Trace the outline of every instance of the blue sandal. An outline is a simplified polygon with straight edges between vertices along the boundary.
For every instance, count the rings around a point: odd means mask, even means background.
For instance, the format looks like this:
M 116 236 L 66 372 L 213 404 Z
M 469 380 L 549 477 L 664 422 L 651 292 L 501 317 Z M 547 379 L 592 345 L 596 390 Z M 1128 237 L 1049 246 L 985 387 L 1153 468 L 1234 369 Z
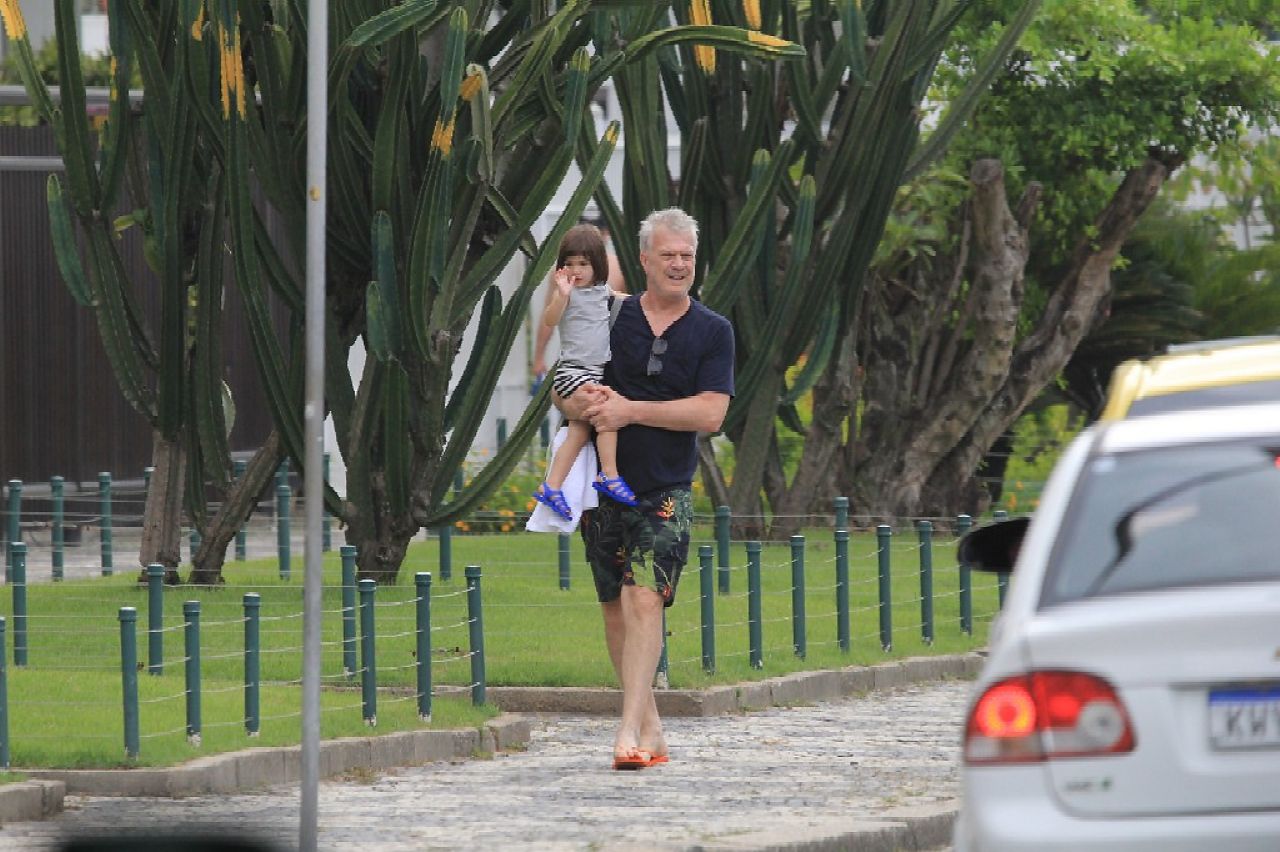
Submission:
M 606 476 L 602 472 L 592 483 L 595 490 L 624 505 L 633 506 L 637 505 L 636 497 L 629 486 L 622 477 L 610 478 Z
M 572 511 L 564 495 L 562 490 L 553 489 L 544 481 L 533 494 L 534 499 L 548 507 L 559 516 L 567 521 L 572 521 Z

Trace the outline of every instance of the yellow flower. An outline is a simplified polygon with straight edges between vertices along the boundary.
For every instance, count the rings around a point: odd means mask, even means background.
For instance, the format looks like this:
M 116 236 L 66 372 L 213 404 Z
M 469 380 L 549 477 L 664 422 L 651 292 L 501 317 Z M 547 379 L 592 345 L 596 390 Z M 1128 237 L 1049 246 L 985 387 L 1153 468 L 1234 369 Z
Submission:
M 478 70 L 464 78 L 460 87 L 460 97 L 466 101 L 470 101 L 479 93 L 483 78 L 482 73 Z
M 753 43 L 771 47 L 786 47 L 791 43 L 786 40 L 771 35 L 753 31 L 748 31 L 748 40 Z
M 11 40 L 20 40 L 25 37 L 27 28 L 18 0 L 0 0 L 0 15 L 3 19 L 5 28 Z
M 230 117 L 233 98 L 237 113 L 242 119 L 246 114 L 245 83 L 239 31 L 239 17 L 237 13 L 234 22 L 233 31 L 229 32 L 223 24 L 219 24 L 220 70 L 221 95 L 224 117 Z
M 712 19 L 709 0 L 690 0 L 690 16 L 692 24 L 698 26 L 712 25 Z M 716 61 L 714 48 L 706 45 L 694 45 L 695 61 L 705 74 L 714 74 Z
M 533 511 L 535 507 L 536 501 L 530 498 L 525 505 L 525 511 Z
M 501 532 L 510 532 L 512 529 L 512 525 L 508 523 L 504 523 L 501 527 Z
M 451 153 L 455 124 L 455 119 L 452 115 L 447 123 L 437 120 L 433 133 L 431 145 L 433 149 L 440 151 L 443 156 L 447 158 Z M 482 449 L 481 456 L 487 456 L 488 452 Z

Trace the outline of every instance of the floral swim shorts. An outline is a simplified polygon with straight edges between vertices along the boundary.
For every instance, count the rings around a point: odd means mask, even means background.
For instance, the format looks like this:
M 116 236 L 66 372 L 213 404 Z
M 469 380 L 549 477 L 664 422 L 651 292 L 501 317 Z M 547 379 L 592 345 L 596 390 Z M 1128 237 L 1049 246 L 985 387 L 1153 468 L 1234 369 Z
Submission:
M 687 488 L 671 488 L 643 495 L 635 507 L 627 506 L 602 497 L 599 507 L 585 515 L 580 525 L 599 600 L 605 602 L 617 600 L 624 585 L 638 585 L 655 590 L 663 599 L 665 607 L 672 605 L 681 571 L 687 559 L 692 519 L 691 491 Z

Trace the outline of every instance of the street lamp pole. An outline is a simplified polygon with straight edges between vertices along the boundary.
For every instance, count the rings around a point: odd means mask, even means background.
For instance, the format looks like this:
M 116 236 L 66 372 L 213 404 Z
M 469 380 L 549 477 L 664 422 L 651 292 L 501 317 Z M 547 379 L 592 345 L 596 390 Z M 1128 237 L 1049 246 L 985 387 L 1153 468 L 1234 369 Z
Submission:
M 308 59 L 306 197 L 304 470 L 305 528 L 301 776 L 302 780 L 299 841 L 300 852 L 316 852 L 318 837 L 318 798 L 319 776 L 321 627 L 322 595 L 322 520 L 324 489 L 323 469 L 325 260 L 327 128 L 328 0 L 310 0 L 308 7 Z

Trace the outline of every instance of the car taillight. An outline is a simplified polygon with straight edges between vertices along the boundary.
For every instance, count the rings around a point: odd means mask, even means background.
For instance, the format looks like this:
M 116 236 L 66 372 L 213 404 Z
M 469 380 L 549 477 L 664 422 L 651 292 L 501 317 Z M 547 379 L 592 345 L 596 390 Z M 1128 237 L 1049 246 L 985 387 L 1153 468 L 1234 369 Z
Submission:
M 1110 684 L 1094 675 L 1063 671 L 1041 671 L 1001 680 L 986 689 L 973 707 L 966 727 L 964 749 L 966 763 L 974 764 L 1032 762 L 1058 758 L 1096 756 L 1131 752 L 1135 745 L 1135 737 L 1125 707 Z

